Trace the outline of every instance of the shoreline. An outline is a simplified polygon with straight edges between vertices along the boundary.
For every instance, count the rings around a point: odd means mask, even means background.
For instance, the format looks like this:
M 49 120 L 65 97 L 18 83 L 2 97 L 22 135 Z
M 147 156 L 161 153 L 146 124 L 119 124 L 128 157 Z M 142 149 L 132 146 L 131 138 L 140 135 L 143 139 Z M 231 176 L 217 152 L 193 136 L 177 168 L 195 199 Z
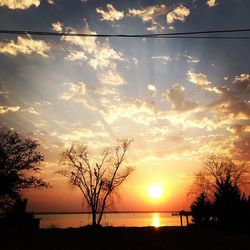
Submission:
M 167 213 L 171 214 L 174 213 L 178 213 L 182 210 L 178 211 L 177 210 L 175 211 L 107 211 L 103 213 L 106 214 L 115 214 L 119 213 L 124 214 L 138 214 L 142 213 L 140 214 L 158 213 Z M 91 214 L 91 212 L 29 212 L 31 213 L 44 215 L 43 214 L 47 215 L 45 214 Z
M 244 232 L 224 230 L 193 227 L 161 227 L 157 228 L 151 227 L 96 227 L 87 226 L 79 228 L 58 229 L 58 228 L 43 229 L 33 232 L 0 232 L 1 247 L 6 247 L 2 249 L 12 250 L 16 249 L 35 250 L 53 249 L 66 250 L 76 250 L 85 249 L 90 250 L 94 249 L 111 250 L 155 250 L 202 250 L 248 250 L 250 245 L 249 231 Z

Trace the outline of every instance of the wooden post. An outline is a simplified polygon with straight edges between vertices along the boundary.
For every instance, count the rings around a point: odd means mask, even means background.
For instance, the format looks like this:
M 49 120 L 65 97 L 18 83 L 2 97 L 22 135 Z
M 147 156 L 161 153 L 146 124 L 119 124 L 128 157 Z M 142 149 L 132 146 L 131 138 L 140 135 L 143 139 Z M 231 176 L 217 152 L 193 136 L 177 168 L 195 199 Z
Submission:
M 182 215 L 181 213 L 180 216 L 181 228 L 183 226 Z
M 188 218 L 188 213 L 186 216 L 186 224 L 188 227 L 189 223 Z

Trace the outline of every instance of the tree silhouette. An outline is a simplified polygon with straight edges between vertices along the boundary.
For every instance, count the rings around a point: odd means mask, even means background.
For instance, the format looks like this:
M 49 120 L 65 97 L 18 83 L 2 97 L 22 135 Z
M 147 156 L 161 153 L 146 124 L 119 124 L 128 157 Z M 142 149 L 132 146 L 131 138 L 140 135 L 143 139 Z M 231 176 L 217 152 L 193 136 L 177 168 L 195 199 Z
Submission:
M 126 153 L 132 140 L 124 139 L 118 142 L 113 149 L 107 149 L 102 153 L 100 162 L 94 164 L 89 158 L 88 149 L 86 145 L 73 145 L 67 150 L 62 153 L 62 163 L 68 166 L 70 170 L 66 169 L 61 170 L 60 173 L 69 178 L 71 183 L 79 188 L 82 193 L 83 197 L 91 211 L 92 215 L 92 224 L 93 226 L 101 224 L 103 213 L 110 203 L 119 186 L 126 180 L 128 176 L 132 173 L 133 169 L 129 167 L 123 166 Z
M 192 213 L 194 222 L 197 224 L 207 224 L 213 220 L 222 225 L 226 226 L 239 224 L 247 218 L 249 221 L 250 213 L 249 198 L 247 199 L 240 189 L 244 182 L 249 172 L 248 167 L 245 163 L 235 163 L 231 160 L 225 157 L 211 156 L 201 170 L 197 173 L 194 185 L 192 191 L 197 193 L 197 198 L 191 206 Z
M 2 209 L 7 210 L 14 206 L 15 203 L 21 200 L 21 191 L 28 188 L 41 187 L 47 187 L 47 183 L 41 179 L 36 177 L 34 174 L 40 170 L 39 165 L 44 159 L 43 155 L 37 150 L 38 145 L 37 141 L 28 138 L 24 138 L 16 132 L 9 130 L 3 127 L 0 132 L 0 204 Z
M 218 185 L 216 190 L 214 194 L 215 199 L 213 204 L 215 212 L 217 219 L 220 223 L 224 225 L 237 224 L 237 222 L 241 220 L 242 215 L 245 216 L 242 213 L 241 207 L 241 203 L 243 200 L 241 193 L 237 185 L 236 184 L 232 184 L 229 178 L 223 182 L 216 184 Z
M 204 193 L 201 193 L 196 199 L 191 206 L 191 207 L 193 222 L 200 225 L 208 224 L 211 218 L 212 214 L 212 205 L 211 203 Z
M 249 166 L 245 163 L 237 163 L 233 162 L 230 158 L 221 156 L 211 155 L 202 167 L 200 171 L 196 174 L 194 184 L 190 192 L 199 195 L 200 193 L 204 193 L 210 201 L 214 201 L 215 197 L 213 196 L 220 186 L 229 181 L 232 186 L 242 187 L 246 181 L 246 178 L 248 178 L 249 170 Z

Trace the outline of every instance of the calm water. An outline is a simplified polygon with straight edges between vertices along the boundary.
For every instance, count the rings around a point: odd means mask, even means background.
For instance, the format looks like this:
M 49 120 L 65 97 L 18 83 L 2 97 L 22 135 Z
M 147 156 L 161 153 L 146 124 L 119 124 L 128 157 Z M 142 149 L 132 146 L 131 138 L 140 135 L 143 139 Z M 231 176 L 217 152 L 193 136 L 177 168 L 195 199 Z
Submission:
M 103 215 L 102 226 L 124 226 L 128 227 L 135 226 L 139 227 L 150 226 L 158 227 L 161 226 L 180 226 L 180 220 L 179 216 L 174 216 L 170 213 L 107 213 Z M 74 227 L 78 227 L 91 224 L 91 214 L 36 214 L 36 218 L 41 218 L 40 227 L 43 228 L 50 228 L 54 227 L 63 228 Z M 184 226 L 187 220 L 183 219 Z

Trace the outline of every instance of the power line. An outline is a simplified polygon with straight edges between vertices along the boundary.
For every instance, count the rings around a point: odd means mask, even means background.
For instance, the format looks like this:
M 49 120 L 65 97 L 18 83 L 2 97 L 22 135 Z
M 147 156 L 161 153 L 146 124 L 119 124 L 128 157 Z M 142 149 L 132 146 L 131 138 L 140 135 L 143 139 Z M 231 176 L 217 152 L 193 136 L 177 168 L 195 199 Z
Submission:
M 26 35 L 45 36 L 68 36 L 75 37 L 73 36 L 88 37 L 111 37 L 116 38 L 114 37 L 121 38 L 165 38 L 186 39 L 184 38 L 193 39 L 242 39 L 242 40 L 246 39 L 250 39 L 250 36 L 197 36 L 198 35 L 210 34 L 229 33 L 235 33 L 250 32 L 250 28 L 246 28 L 248 29 L 241 29 L 219 30 L 196 31 L 192 32 L 180 32 L 166 33 L 144 34 L 96 34 L 80 33 L 58 32 L 43 31 L 25 30 L 0 30 L 0 34 Z
M 158 37 L 154 37 L 158 39 L 162 38 L 163 40 L 163 38 L 168 39 L 179 39 L 177 38 L 182 39 L 218 39 L 235 40 L 249 40 L 250 38 L 250 36 L 171 36 L 167 37 L 162 36 Z

